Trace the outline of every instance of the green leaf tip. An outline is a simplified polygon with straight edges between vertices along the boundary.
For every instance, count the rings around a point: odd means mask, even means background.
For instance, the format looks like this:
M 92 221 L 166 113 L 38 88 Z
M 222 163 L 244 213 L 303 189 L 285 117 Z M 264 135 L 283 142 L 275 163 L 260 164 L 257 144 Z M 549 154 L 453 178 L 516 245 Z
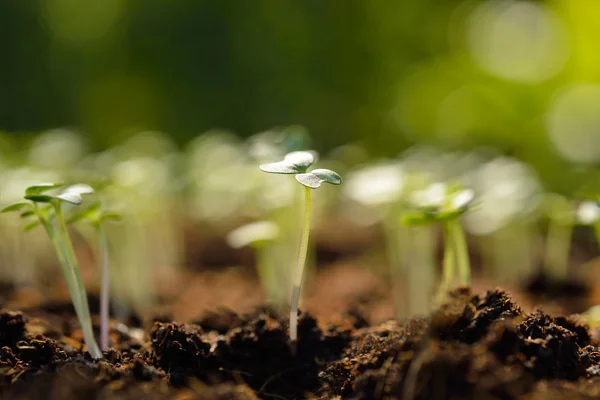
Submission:
M 409 206 L 413 210 L 402 219 L 403 223 L 407 225 L 420 225 L 430 223 L 437 221 L 445 221 L 455 219 L 467 211 L 473 206 L 475 198 L 475 194 L 473 190 L 456 185 L 449 185 L 445 183 L 434 183 L 423 190 L 416 191 Z
M 87 208 L 77 213 L 71 217 L 67 222 L 70 223 L 81 221 L 86 221 L 93 225 L 99 225 L 101 222 L 106 221 L 120 222 L 122 219 L 122 215 L 115 211 L 108 211 L 103 208 L 103 203 L 98 201 L 94 203 Z
M 33 210 L 29 210 L 20 214 L 20 217 L 24 219 L 29 217 L 35 215 L 35 212 Z
M 25 190 L 25 198 L 28 198 L 28 196 L 34 196 L 39 195 L 49 190 L 64 186 L 64 183 L 60 182 L 55 182 L 53 183 L 42 183 L 30 186 Z
M 41 225 L 41 222 L 38 220 L 36 220 L 24 226 L 23 230 L 27 232 L 35 228 L 40 225 Z
M 264 164 L 260 165 L 260 169 L 264 172 L 280 174 L 296 174 L 305 173 L 308 168 L 316 161 L 317 153 L 313 151 L 295 151 L 285 155 L 282 161 Z
M 333 171 L 328 169 L 316 169 L 312 171 L 307 173 L 297 174 L 295 177 L 297 181 L 303 185 L 312 189 L 319 188 L 324 182 L 336 185 L 340 185 L 342 183 L 342 179 L 340 175 Z
M 31 205 L 30 203 L 26 202 L 19 202 L 7 206 L 0 210 L 0 213 L 6 213 L 11 212 L 18 211 L 25 207 L 30 207 Z

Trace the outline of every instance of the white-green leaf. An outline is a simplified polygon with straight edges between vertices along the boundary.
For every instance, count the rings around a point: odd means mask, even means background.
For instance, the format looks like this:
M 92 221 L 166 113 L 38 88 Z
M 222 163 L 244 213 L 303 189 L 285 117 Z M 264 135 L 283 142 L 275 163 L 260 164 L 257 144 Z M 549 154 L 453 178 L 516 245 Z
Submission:
M 24 202 L 18 202 L 20 203 L 15 203 L 5 207 L 1 210 L 0 209 L 0 213 L 6 213 L 20 210 L 25 207 L 30 207 L 32 203 Z
M 76 184 L 66 188 L 63 192 L 56 196 L 54 196 L 58 199 L 77 205 L 81 204 L 83 201 L 82 195 L 94 193 L 94 189 L 90 186 L 86 184 Z
M 342 183 L 342 179 L 340 175 L 333 171 L 328 169 L 315 169 L 310 172 L 320 178 L 323 182 L 325 182 L 336 185 L 340 185 Z
M 316 161 L 316 152 L 308 151 L 296 151 L 287 154 L 282 161 L 265 164 L 260 165 L 260 169 L 265 172 L 283 174 L 296 174 L 303 173 Z
M 463 210 L 467 208 L 471 204 L 474 199 L 475 195 L 472 189 L 465 189 L 453 194 L 452 201 L 452 208 L 455 210 Z
M 47 191 L 53 189 L 60 187 L 64 185 L 64 183 L 59 182 L 55 182 L 53 183 L 42 183 L 31 186 L 27 188 L 26 189 L 25 194 L 25 198 L 28 198 L 28 196 L 33 196 L 38 195 Z
M 342 183 L 342 179 L 338 174 L 333 171 L 326 169 L 317 169 L 307 173 L 297 174 L 295 177 L 298 182 L 307 187 L 314 189 L 319 188 L 323 182 L 325 182 L 333 184 L 338 185 Z
M 279 228 L 273 221 L 259 221 L 244 225 L 234 230 L 227 235 L 227 242 L 231 248 L 239 248 L 250 245 L 259 245 L 276 239 L 279 235 Z

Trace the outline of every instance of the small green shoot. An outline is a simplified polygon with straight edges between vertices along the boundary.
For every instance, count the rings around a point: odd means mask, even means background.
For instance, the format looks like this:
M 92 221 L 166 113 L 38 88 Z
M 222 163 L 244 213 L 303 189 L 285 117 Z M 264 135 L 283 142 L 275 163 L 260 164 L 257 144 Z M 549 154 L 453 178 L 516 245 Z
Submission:
M 442 183 L 434 183 L 424 190 L 415 192 L 411 204 L 413 211 L 403 216 L 403 222 L 411 226 L 432 224 L 439 221 L 442 225 L 444 236 L 444 252 L 442 280 L 438 294 L 438 302 L 443 301 L 448 291 L 454 283 L 457 276 L 461 285 L 470 286 L 471 278 L 470 263 L 467 244 L 464 232 L 460 222 L 460 216 L 466 212 L 472 204 L 474 199 L 474 191 L 455 185 L 449 185 Z
M 25 226 L 25 230 L 29 230 L 41 224 L 47 233 L 57 254 L 72 301 L 84 335 L 84 340 L 91 355 L 95 358 L 101 358 L 102 354 L 94 338 L 90 313 L 86 292 L 79 266 L 68 232 L 62 208 L 64 202 L 75 205 L 80 205 L 83 200 L 82 195 L 94 193 L 93 187 L 85 184 L 77 184 L 68 187 L 56 195 L 49 195 L 48 191 L 65 186 L 61 183 L 44 183 L 28 187 L 25 191 L 24 198 L 29 201 L 16 203 L 8 206 L 1 210 L 0 213 L 4 213 L 16 211 L 22 211 L 21 215 L 25 220 L 37 216 L 37 221 L 30 222 Z
M 267 301 L 277 306 L 281 305 L 283 291 L 281 289 L 281 283 L 278 278 L 277 270 L 277 266 L 273 259 L 270 244 L 274 242 L 280 235 L 279 227 L 273 221 L 257 221 L 241 226 L 230 232 L 227 236 L 227 242 L 230 247 L 237 249 L 245 247 L 250 247 L 254 249 L 257 261 L 257 272 L 261 285 L 265 291 Z
M 304 186 L 305 200 L 304 219 L 304 223 L 292 292 L 290 311 L 290 340 L 292 344 L 292 349 L 295 349 L 295 344 L 297 340 L 297 328 L 300 291 L 308 248 L 311 217 L 311 193 L 310 189 L 316 189 L 320 187 L 322 183 L 327 183 L 338 185 L 342 184 L 342 178 L 336 172 L 326 169 L 318 169 L 308 172 L 308 168 L 316 161 L 317 152 L 307 151 L 296 151 L 287 154 L 282 161 L 260 165 L 260 169 L 265 172 L 279 174 L 294 174 L 296 180 Z
M 569 199 L 561 195 L 551 193 L 546 195 L 544 205 L 548 221 L 545 246 L 544 261 L 545 274 L 554 280 L 563 281 L 569 279 L 569 262 L 572 238 L 575 223 L 577 217 L 574 208 L 573 202 Z
M 94 228 L 97 237 L 101 268 L 101 283 L 100 306 L 100 348 L 104 351 L 108 349 L 109 345 L 109 307 L 110 283 L 109 260 L 109 253 L 107 236 L 103 224 L 106 221 L 111 221 L 118 222 L 122 219 L 121 215 L 115 212 L 106 210 L 101 202 L 96 202 L 89 207 L 74 215 L 69 221 L 70 223 L 80 221 L 86 222 Z

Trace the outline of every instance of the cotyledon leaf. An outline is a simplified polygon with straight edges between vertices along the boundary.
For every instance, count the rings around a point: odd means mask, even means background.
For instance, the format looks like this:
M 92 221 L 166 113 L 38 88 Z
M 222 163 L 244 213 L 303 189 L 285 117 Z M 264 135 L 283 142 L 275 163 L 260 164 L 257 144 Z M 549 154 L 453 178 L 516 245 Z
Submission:
M 64 183 L 60 182 L 56 182 L 52 183 L 42 183 L 30 186 L 25 190 L 25 197 L 39 195 L 49 190 L 64 186 Z
M 316 169 L 310 172 L 301 174 L 297 174 L 295 177 L 298 182 L 307 187 L 314 189 L 319 188 L 323 182 L 338 185 L 342 183 L 342 179 L 339 174 L 331 170 L 327 169 Z
M 87 194 L 94 194 L 94 189 L 90 186 L 86 184 L 76 184 L 66 188 L 63 192 L 56 196 L 54 196 L 58 199 L 77 205 L 81 204 L 83 201 L 82 195 Z
M 18 202 L 5 207 L 1 210 L 0 209 L 0 213 L 6 213 L 16 211 L 18 211 L 25 207 L 30 207 L 32 203 L 24 202 Z
M 316 157 L 316 153 L 311 151 L 296 151 L 287 154 L 282 161 L 264 164 L 260 165 L 260 169 L 265 172 L 283 174 L 297 174 L 304 173 L 315 161 Z

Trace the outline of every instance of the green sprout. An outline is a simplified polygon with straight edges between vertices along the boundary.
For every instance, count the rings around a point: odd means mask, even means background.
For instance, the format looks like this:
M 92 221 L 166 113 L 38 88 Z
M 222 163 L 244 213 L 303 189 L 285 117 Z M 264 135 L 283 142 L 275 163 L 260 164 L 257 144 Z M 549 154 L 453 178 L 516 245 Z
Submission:
M 593 201 L 582 201 L 577 208 L 576 215 L 577 223 L 584 226 L 593 226 L 597 242 L 600 243 L 600 203 Z
M 561 195 L 551 193 L 546 195 L 544 204 L 548 222 L 546 236 L 544 259 L 544 264 L 545 275 L 553 280 L 564 281 L 568 279 L 569 275 L 569 258 L 571 247 L 572 236 L 576 217 L 571 200 Z
M 104 221 L 119 221 L 122 219 L 121 215 L 115 212 L 106 210 L 103 206 L 101 202 L 97 202 L 89 207 L 74 215 L 68 222 L 84 221 L 91 225 L 94 229 L 97 239 L 98 247 L 100 255 L 101 275 L 100 314 L 100 347 L 103 351 L 108 349 L 109 343 L 109 305 L 110 284 L 109 261 L 109 253 L 107 236 L 103 225 Z
M 457 277 L 461 285 L 470 286 L 471 278 L 470 263 L 467 244 L 462 226 L 459 217 L 469 209 L 474 199 L 474 191 L 455 185 L 449 185 L 441 183 L 434 183 L 426 189 L 415 192 L 412 201 L 413 211 L 403 216 L 403 222 L 408 225 L 425 225 L 437 222 L 442 224 L 444 240 L 443 273 L 438 297 L 438 301 L 443 301 Z
M 82 195 L 95 193 L 93 188 L 85 184 L 78 184 L 70 186 L 57 195 L 49 195 L 48 191 L 62 187 L 63 183 L 43 183 L 26 188 L 24 198 L 29 201 L 15 203 L 0 210 L 1 213 L 16 211 L 21 211 L 21 217 L 25 219 L 32 217 L 38 217 L 35 221 L 28 223 L 24 229 L 29 230 L 39 225 L 43 226 L 48 235 L 57 254 L 72 301 L 83 332 L 85 344 L 93 358 L 101 358 L 102 354 L 95 340 L 85 287 L 73 246 L 70 240 L 62 208 L 64 202 L 75 205 L 79 205 L 83 202 Z
M 238 249 L 244 247 L 250 247 L 254 249 L 257 261 L 257 271 L 260 282 L 266 293 L 267 301 L 278 306 L 282 303 L 282 298 L 285 293 L 282 289 L 273 258 L 270 244 L 281 235 L 278 225 L 271 221 L 257 221 L 241 226 L 230 232 L 227 236 L 227 242 L 230 247 Z
M 297 325 L 300 291 L 308 248 L 311 217 L 311 193 L 310 189 L 318 189 L 324 182 L 336 185 L 340 185 L 342 181 L 341 177 L 336 172 L 326 169 L 317 169 L 307 172 L 308 168 L 316 161 L 316 152 L 308 151 L 296 151 L 287 154 L 282 161 L 260 165 L 260 169 L 265 172 L 279 174 L 294 174 L 297 181 L 304 186 L 305 201 L 304 216 L 304 224 L 295 274 L 292 291 L 290 310 L 290 341 L 294 347 L 297 339 Z

